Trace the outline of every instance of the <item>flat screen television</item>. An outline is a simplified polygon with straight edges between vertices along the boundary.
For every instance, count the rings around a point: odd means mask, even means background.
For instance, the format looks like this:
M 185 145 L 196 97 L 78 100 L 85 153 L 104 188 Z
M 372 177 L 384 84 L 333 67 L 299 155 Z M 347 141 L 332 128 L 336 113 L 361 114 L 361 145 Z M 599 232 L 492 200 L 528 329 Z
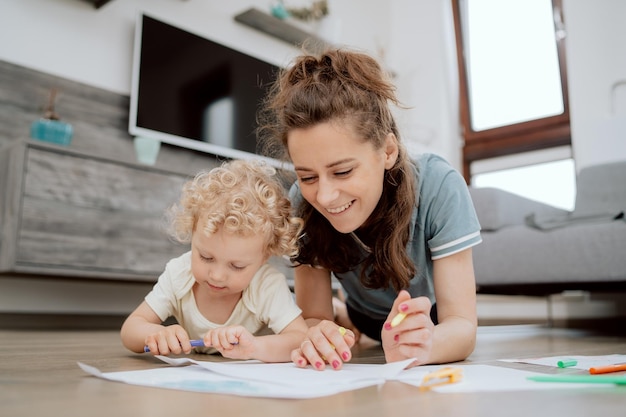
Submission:
M 152 137 L 166 143 L 230 158 L 241 158 L 260 157 L 255 134 L 257 109 L 278 71 L 279 67 L 150 16 L 139 12 L 136 26 L 129 124 L 130 135 Z M 278 161 L 265 158 L 273 165 L 283 167 Z

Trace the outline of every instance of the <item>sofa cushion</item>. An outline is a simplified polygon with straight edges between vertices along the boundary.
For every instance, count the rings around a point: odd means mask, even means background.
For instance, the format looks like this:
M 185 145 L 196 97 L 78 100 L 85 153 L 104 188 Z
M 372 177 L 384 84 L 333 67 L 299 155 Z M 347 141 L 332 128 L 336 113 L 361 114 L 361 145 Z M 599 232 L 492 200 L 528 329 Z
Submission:
M 577 178 L 577 192 L 575 208 L 573 212 L 559 215 L 545 215 L 545 213 L 532 213 L 527 217 L 526 222 L 529 226 L 545 230 L 587 223 L 609 223 L 615 220 L 626 220 L 624 214 L 626 210 L 626 161 L 614 163 L 603 164 L 582 169 Z
M 478 286 L 533 284 L 623 282 L 626 278 L 626 257 L 623 249 L 626 245 L 626 222 L 617 221 L 603 224 L 577 224 L 552 230 L 548 232 L 521 225 L 509 227 L 499 232 L 482 234 L 483 243 L 473 248 L 475 275 Z
M 622 212 L 626 211 L 626 161 L 609 163 L 582 168 L 577 177 L 577 192 L 574 212 L 572 217 L 587 217 L 597 215 L 617 215 Z

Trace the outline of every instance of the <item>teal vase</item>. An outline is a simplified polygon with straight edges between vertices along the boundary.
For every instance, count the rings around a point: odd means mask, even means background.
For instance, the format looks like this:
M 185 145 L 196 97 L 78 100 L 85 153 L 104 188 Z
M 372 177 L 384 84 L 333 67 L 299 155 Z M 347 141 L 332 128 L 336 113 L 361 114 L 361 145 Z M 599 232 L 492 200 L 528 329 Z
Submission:
M 52 89 L 50 92 L 49 99 L 44 116 L 38 120 L 32 123 L 30 134 L 31 138 L 66 146 L 70 144 L 73 134 L 73 129 L 71 124 L 61 121 L 54 110 L 54 104 L 56 96 L 56 89 Z
M 68 146 L 71 142 L 73 131 L 72 125 L 68 123 L 57 120 L 42 118 L 32 123 L 30 135 L 32 138 L 61 145 Z

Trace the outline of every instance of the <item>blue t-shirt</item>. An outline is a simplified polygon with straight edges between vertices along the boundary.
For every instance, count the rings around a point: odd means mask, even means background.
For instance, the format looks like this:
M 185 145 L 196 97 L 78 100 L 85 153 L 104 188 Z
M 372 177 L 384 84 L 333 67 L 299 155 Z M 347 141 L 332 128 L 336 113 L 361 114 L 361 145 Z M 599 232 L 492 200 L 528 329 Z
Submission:
M 445 159 L 433 154 L 423 154 L 415 160 L 414 174 L 418 183 L 417 205 L 412 215 L 410 235 L 407 250 L 417 269 L 416 275 L 411 279 L 409 290 L 412 297 L 426 296 L 435 304 L 433 273 L 433 261 L 456 253 L 481 243 L 480 227 L 467 186 L 462 176 Z M 368 289 L 361 284 L 359 278 L 362 268 L 342 273 L 333 273 L 345 291 L 348 304 L 354 309 L 375 319 L 385 320 L 398 293 L 391 287 L 386 289 Z M 295 207 L 303 199 L 297 181 L 290 190 L 290 197 Z

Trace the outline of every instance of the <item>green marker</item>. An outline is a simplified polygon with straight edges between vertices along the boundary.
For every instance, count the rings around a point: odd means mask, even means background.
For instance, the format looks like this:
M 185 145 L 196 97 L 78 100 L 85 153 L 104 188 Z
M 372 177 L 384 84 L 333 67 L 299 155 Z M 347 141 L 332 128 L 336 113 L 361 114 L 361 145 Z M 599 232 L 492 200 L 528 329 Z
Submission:
M 576 366 L 578 362 L 574 359 L 564 359 L 558 361 L 557 364 L 559 368 L 564 368 Z
M 531 376 L 526 379 L 539 382 L 551 382 L 574 383 L 598 383 L 609 384 L 626 385 L 626 376 L 607 376 L 585 375 L 539 375 L 537 376 Z

